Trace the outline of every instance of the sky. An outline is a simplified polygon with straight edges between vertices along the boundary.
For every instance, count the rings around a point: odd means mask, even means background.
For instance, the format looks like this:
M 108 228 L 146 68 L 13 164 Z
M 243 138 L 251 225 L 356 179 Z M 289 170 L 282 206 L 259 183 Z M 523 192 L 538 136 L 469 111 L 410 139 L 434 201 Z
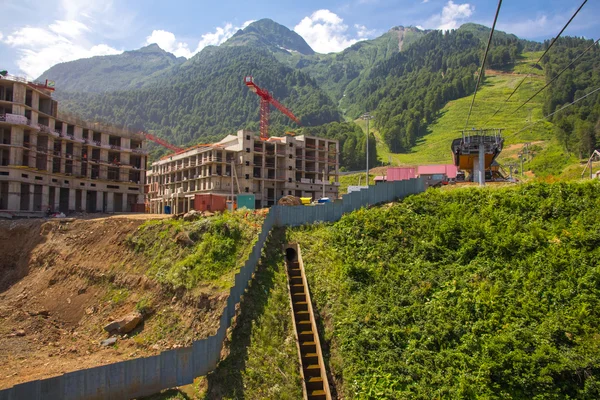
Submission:
M 118 54 L 154 43 L 177 56 L 191 57 L 209 45 L 219 45 L 240 29 L 261 18 L 269 18 L 299 33 L 315 51 L 322 53 L 338 52 L 360 40 L 375 38 L 396 25 L 415 26 L 427 29 L 453 29 L 468 21 L 491 26 L 498 2 L 487 0 L 356 0 L 253 1 L 224 0 L 220 1 L 188 0 L 155 1 L 147 0 L 1 0 L 0 10 L 4 18 L 0 28 L 0 70 L 6 69 L 13 75 L 36 78 L 54 64 L 92 56 Z M 496 28 L 524 38 L 540 41 L 554 37 L 581 4 L 580 0 L 509 0 L 503 2 Z M 596 39 L 600 36 L 600 1 L 590 0 L 563 34 Z

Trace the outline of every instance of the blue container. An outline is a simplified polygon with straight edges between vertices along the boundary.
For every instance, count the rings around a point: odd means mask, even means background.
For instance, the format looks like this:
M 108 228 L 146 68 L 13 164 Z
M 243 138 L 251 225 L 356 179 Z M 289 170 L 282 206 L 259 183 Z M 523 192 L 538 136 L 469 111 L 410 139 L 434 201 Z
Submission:
M 171 206 L 167 205 L 165 205 L 164 208 L 164 214 L 171 214 Z

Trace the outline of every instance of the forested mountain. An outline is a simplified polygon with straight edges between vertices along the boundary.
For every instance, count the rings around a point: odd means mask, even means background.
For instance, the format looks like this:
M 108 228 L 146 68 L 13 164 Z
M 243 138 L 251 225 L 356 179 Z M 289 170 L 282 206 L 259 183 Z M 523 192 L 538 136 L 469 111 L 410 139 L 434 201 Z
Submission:
M 341 120 L 341 115 L 332 101 L 307 74 L 282 65 L 270 52 L 245 46 L 208 47 L 176 69 L 176 73 L 165 74 L 160 82 L 139 90 L 98 94 L 76 93 L 63 93 L 62 106 L 89 119 L 117 120 L 130 128 L 152 130 L 178 144 L 216 140 L 240 128 L 258 129 L 259 98 L 244 85 L 243 78 L 247 75 L 253 75 L 257 84 L 266 88 L 283 104 L 290 108 L 305 126 L 315 126 Z M 282 134 L 287 127 L 295 127 L 294 123 L 277 111 L 271 114 L 271 129 L 273 134 Z
M 238 30 L 232 37 L 222 44 L 222 46 L 248 46 L 264 48 L 274 52 L 296 53 L 304 55 L 311 55 L 316 53 L 313 50 L 300 35 L 284 26 L 277 23 L 269 19 L 262 19 L 252 23 L 242 30 Z
M 89 92 L 93 93 L 136 89 L 145 82 L 176 65 L 182 64 L 186 59 L 182 57 L 178 58 L 162 49 L 157 44 L 152 44 L 138 50 L 128 51 L 118 55 L 98 56 L 58 64 L 52 67 L 41 75 L 37 80 L 54 80 L 60 97 L 60 93 L 68 91 Z
M 393 28 L 378 38 L 358 42 L 339 53 L 317 54 L 311 57 L 288 57 L 282 61 L 310 74 L 324 90 L 336 101 L 341 100 L 347 87 L 356 82 L 377 64 L 386 60 L 407 49 L 427 32 L 413 27 L 406 27 L 399 26 Z
M 490 28 L 470 23 L 451 31 L 425 31 L 412 27 L 394 27 L 376 39 L 359 42 L 339 53 L 317 54 L 298 34 L 268 19 L 262 19 L 241 30 L 220 46 L 209 46 L 187 61 L 181 60 L 153 45 L 116 56 L 99 57 L 57 65 L 41 76 L 57 80 L 57 95 L 63 109 L 80 114 L 85 118 L 125 125 L 134 129 L 150 130 L 176 144 L 184 145 L 221 139 L 225 135 L 242 128 L 258 130 L 259 98 L 242 84 L 244 75 L 254 75 L 257 84 L 271 91 L 277 99 L 300 118 L 304 133 L 339 138 L 342 150 L 341 165 L 348 169 L 358 169 L 363 165 L 366 139 L 358 127 L 342 120 L 352 120 L 367 111 L 376 116 L 375 125 L 391 152 L 409 152 L 420 136 L 428 134 L 428 126 L 447 102 L 472 94 Z M 560 129 L 561 141 L 570 150 L 584 156 L 600 141 L 598 93 L 554 118 Z M 546 94 L 545 114 L 571 101 L 598 83 L 599 50 L 597 46 L 553 84 Z M 520 39 L 514 35 L 496 31 L 485 68 L 510 71 L 525 51 L 540 51 L 549 45 Z M 543 62 L 547 80 L 551 79 L 591 42 L 575 38 L 560 40 Z M 289 129 L 300 129 L 276 110 L 271 117 L 271 134 L 278 135 Z
M 460 29 L 450 32 L 432 31 L 407 50 L 379 64 L 362 79 L 356 88 L 347 91 L 347 95 L 344 101 L 348 106 L 348 114 L 355 118 L 365 110 L 375 110 L 376 124 L 390 149 L 395 152 L 407 151 L 414 145 L 418 137 L 426 133 L 426 128 L 446 102 L 472 93 L 475 87 L 475 77 L 481 57 L 482 41 L 471 32 Z M 519 55 L 522 49 L 517 39 L 504 38 L 494 39 L 494 49 L 500 54 L 506 54 L 505 62 L 510 63 Z
M 547 81 L 554 79 L 564 69 L 568 67 L 547 89 L 544 107 L 544 114 L 548 115 L 560 109 L 564 106 L 592 92 L 600 87 L 600 48 L 590 40 L 569 37 L 560 39 L 554 44 L 555 50 L 550 52 L 543 62 Z M 581 158 L 587 158 L 600 144 L 600 92 L 595 92 L 567 109 L 553 116 L 551 120 L 558 128 L 558 136 L 563 146 Z M 589 50 L 570 67 L 571 62 L 591 46 Z

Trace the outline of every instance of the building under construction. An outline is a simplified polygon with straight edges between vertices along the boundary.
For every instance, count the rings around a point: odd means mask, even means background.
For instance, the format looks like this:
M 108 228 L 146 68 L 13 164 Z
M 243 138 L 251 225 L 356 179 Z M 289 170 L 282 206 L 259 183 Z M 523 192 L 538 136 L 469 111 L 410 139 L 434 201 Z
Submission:
M 122 212 L 133 211 L 143 211 L 145 174 L 147 154 L 144 136 L 114 127 L 90 123 L 58 113 L 58 104 L 52 97 L 53 85 L 32 82 L 5 74 L 0 79 L 0 213 L 22 214 L 52 211 Z
M 200 145 L 166 157 L 152 164 L 148 177 L 147 199 L 150 213 L 163 213 L 166 207 L 174 213 L 186 212 L 194 208 L 194 200 L 197 194 L 214 194 L 228 197 L 239 194 L 255 194 L 255 208 L 267 207 L 275 204 L 282 196 L 291 195 L 316 199 L 323 197 L 338 198 L 339 142 L 335 140 L 306 136 L 295 136 L 273 137 L 263 140 L 253 132 L 242 130 L 235 135 L 229 135 L 218 143 L 207 145 Z

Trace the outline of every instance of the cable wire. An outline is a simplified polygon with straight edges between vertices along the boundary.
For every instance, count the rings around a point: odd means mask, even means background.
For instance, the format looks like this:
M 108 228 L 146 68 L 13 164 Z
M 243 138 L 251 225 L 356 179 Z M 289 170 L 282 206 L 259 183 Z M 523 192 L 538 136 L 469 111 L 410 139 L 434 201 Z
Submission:
M 537 124 L 537 123 L 542 121 L 563 110 L 593 94 L 596 92 L 600 91 L 600 87 L 597 88 L 591 92 L 583 96 L 564 106 L 550 114 L 549 114 L 538 120 L 528 125 L 516 132 L 510 135 L 505 137 L 506 138 L 514 136 L 523 131 Z
M 469 110 L 465 126 L 466 131 L 470 117 L 475 100 L 478 88 L 480 84 L 481 78 L 484 72 L 485 68 L 485 64 L 487 57 L 488 52 L 491 45 L 491 43 L 497 20 L 501 6 L 503 0 L 499 0 L 493 24 L 491 29 L 490 34 L 481 65 L 480 73 L 479 73 L 472 101 Z
M 584 0 L 583 2 L 571 17 L 569 20 L 561 30 L 557 36 L 553 39 L 548 47 L 540 57 L 537 62 L 532 65 L 538 65 L 543 58 L 548 52 L 572 21 L 582 8 L 587 2 L 589 0 Z M 501 111 L 503 107 L 510 99 L 516 92 L 525 81 L 531 76 L 531 71 L 523 78 L 504 102 L 495 112 L 483 125 L 483 127 L 495 116 Z M 531 65 L 531 70 L 533 67 Z
M 526 101 L 520 106 L 515 110 L 514 110 L 512 114 L 516 113 L 519 110 L 540 93 L 559 77 L 568 69 L 580 58 L 585 54 L 592 48 L 600 41 L 600 37 L 598 40 L 591 45 L 582 53 L 578 56 L 567 66 L 562 70 L 543 87 L 540 89 Z

